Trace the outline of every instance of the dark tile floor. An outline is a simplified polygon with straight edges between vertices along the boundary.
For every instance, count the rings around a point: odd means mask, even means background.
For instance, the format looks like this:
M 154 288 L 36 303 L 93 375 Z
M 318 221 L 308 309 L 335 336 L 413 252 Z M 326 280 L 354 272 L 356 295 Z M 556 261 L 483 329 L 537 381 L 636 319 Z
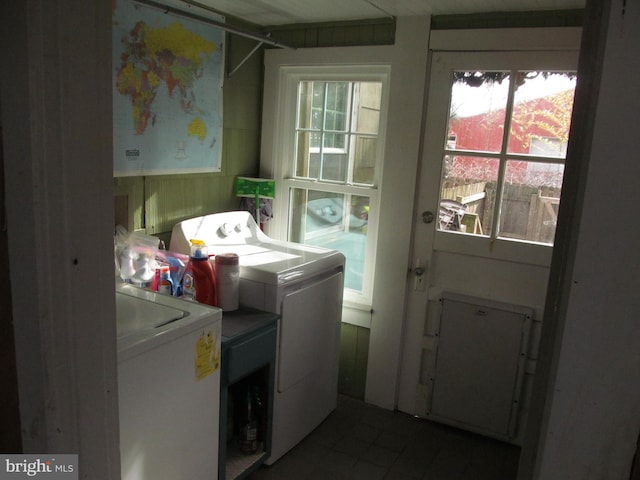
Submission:
M 401 413 L 388 411 L 345 396 L 340 396 L 337 409 L 315 430 L 297 446 L 271 466 L 263 466 L 247 478 L 251 480 L 375 480 L 515 480 L 520 449 L 515 446 Z

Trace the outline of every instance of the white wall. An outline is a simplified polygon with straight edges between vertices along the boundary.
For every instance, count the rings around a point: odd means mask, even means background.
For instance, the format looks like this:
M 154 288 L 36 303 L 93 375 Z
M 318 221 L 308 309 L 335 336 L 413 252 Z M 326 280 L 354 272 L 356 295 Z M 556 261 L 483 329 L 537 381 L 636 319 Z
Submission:
M 570 227 L 563 239 L 567 247 L 560 264 L 554 264 L 551 281 L 560 287 L 551 293 L 547 309 L 552 318 L 549 327 L 555 334 L 555 339 L 543 332 L 543 347 L 550 359 L 549 381 L 536 383 L 536 415 L 530 416 L 533 422 L 541 422 L 540 435 L 525 443 L 519 478 L 553 480 L 591 479 L 628 480 L 640 429 L 640 297 L 638 291 L 638 269 L 640 265 L 639 228 L 635 218 L 640 195 L 637 184 L 640 177 L 640 138 L 637 119 L 640 108 L 640 3 L 621 0 L 590 2 L 595 15 L 588 15 L 584 42 L 592 43 L 600 26 L 607 27 L 603 58 L 595 48 L 582 58 L 580 70 L 584 75 L 578 85 L 576 108 L 580 109 L 576 134 L 582 138 L 581 145 L 570 145 L 568 156 L 578 163 L 583 161 L 583 168 L 570 170 L 576 184 L 573 190 L 577 201 Z M 598 73 L 601 66 L 602 71 L 598 96 Z M 596 5 L 603 5 L 603 12 L 597 12 Z M 593 135 L 590 139 L 591 119 L 593 123 Z
M 79 453 L 80 477 L 95 480 L 120 478 L 118 436 L 113 244 L 111 72 L 111 2 L 96 0 L 33 0 L 4 3 L 0 22 L 2 34 L 1 83 L 7 218 L 13 312 L 24 453 Z

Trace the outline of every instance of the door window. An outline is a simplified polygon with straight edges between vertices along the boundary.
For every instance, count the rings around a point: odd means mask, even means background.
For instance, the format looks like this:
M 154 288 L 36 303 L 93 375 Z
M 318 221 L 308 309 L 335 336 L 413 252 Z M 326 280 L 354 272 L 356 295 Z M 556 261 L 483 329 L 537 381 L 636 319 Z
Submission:
M 457 70 L 450 73 L 450 103 L 446 135 L 443 141 L 443 162 L 439 209 L 439 229 L 496 238 L 552 245 L 553 241 L 560 198 L 575 86 L 575 73 L 568 71 L 512 70 Z

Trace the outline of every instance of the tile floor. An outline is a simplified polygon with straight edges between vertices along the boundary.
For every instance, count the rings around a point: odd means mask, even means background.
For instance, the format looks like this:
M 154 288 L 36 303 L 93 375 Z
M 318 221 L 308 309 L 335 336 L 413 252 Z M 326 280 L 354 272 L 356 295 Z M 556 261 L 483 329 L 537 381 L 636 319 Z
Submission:
M 515 480 L 520 449 L 515 446 L 400 413 L 388 411 L 345 396 L 340 396 L 337 409 L 313 432 L 291 451 L 272 465 L 262 467 L 249 476 L 249 480 L 385 480 Z

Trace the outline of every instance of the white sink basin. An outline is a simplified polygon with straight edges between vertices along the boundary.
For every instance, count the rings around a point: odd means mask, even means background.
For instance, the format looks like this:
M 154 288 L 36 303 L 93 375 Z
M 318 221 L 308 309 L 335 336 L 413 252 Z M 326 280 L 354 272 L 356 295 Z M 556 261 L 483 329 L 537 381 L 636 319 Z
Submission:
M 186 312 L 171 307 L 121 293 L 116 293 L 117 338 L 120 338 L 141 330 L 148 329 L 152 329 L 166 324 L 184 317 Z

